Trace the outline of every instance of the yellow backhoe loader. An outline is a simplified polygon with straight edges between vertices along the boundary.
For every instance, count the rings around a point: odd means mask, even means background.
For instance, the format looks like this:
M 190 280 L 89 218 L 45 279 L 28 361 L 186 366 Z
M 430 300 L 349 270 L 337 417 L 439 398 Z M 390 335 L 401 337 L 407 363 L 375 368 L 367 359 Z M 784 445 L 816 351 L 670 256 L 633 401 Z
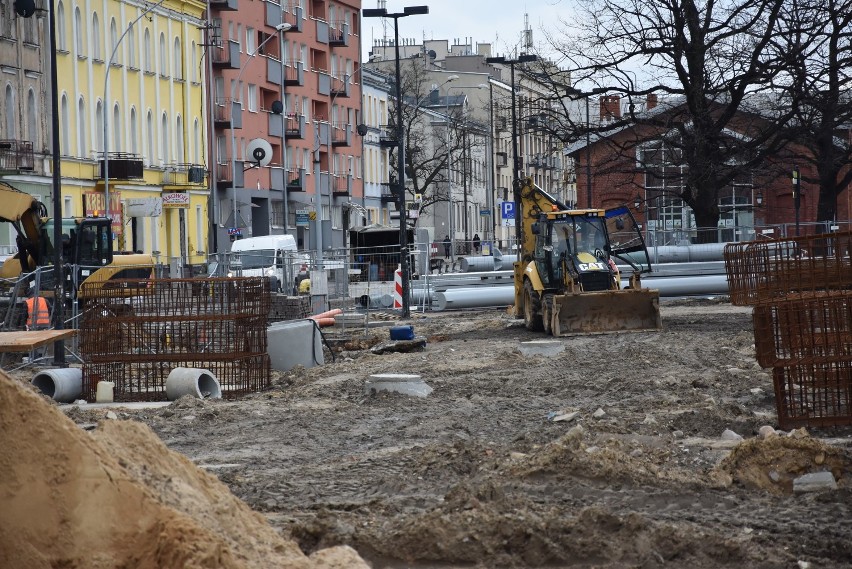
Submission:
M 520 208 L 521 234 L 518 261 L 514 264 L 515 316 L 524 319 L 526 327 L 531 330 L 542 330 L 554 336 L 582 333 L 651 330 L 660 330 L 659 291 L 641 288 L 641 272 L 650 270 L 650 260 L 638 225 L 627 207 L 621 207 L 610 210 L 571 210 L 533 183 L 531 178 L 522 179 Z M 633 269 L 626 285 L 622 286 L 621 274 L 614 259 L 619 259 Z M 646 263 L 638 264 L 624 254 L 644 252 Z
M 99 282 L 104 287 L 118 286 L 117 279 L 150 279 L 153 275 L 153 257 L 143 254 L 113 254 L 111 220 L 104 217 L 62 218 L 63 257 L 65 265 L 70 269 L 65 273 L 66 285 L 65 289 L 71 296 L 76 296 L 84 282 Z M 54 220 L 48 217 L 46 206 L 32 196 L 0 181 L 0 222 L 10 222 L 16 231 L 17 253 L 4 261 L 0 269 L 0 278 L 14 280 L 41 267 L 52 266 L 54 257 L 53 226 Z M 48 296 L 52 287 L 51 280 L 40 283 Z M 140 281 L 140 287 L 144 287 L 144 281 Z

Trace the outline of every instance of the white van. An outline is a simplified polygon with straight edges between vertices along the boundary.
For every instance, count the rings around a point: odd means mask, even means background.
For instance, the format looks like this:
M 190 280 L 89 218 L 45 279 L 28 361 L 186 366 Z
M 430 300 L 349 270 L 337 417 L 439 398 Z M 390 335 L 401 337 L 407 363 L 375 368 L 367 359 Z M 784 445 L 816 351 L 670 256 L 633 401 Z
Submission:
M 309 258 L 305 255 L 298 252 L 295 238 L 291 235 L 268 235 L 241 239 L 234 241 L 231 248 L 231 262 L 232 274 L 236 276 L 262 276 L 275 277 L 277 281 L 276 286 L 278 291 L 289 290 L 292 286 L 296 276 L 301 273 L 305 274 L 308 270 Z

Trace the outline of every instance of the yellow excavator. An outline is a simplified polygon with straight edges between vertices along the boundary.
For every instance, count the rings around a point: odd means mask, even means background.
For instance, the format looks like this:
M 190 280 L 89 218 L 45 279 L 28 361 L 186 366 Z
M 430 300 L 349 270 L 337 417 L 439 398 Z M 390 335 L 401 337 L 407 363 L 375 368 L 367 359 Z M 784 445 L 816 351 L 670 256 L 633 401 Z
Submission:
M 519 209 L 520 221 L 520 250 L 514 266 L 515 317 L 524 319 L 527 328 L 558 336 L 581 333 L 652 330 L 660 330 L 659 291 L 642 288 L 641 273 L 651 271 L 650 259 L 638 225 L 626 206 L 609 210 L 589 209 L 571 210 L 527 178 L 521 181 Z M 634 269 L 624 287 L 616 258 Z M 637 264 L 633 259 L 644 251 L 645 262 Z
M 117 287 L 128 288 L 125 283 L 117 283 L 122 279 L 149 279 L 153 277 L 153 257 L 143 254 L 113 254 L 111 220 L 105 217 L 62 218 L 63 258 L 66 266 L 74 268 L 65 272 L 66 290 L 72 296 L 78 295 L 81 284 L 92 282 L 102 283 L 103 288 Z M 53 233 L 54 221 L 48 216 L 46 207 L 34 197 L 0 181 L 0 222 L 10 222 L 16 231 L 17 253 L 5 260 L 0 268 L 0 278 L 16 282 L 21 276 L 34 271 L 39 267 L 52 266 L 54 255 Z M 42 287 L 49 297 L 51 287 L 48 283 L 42 282 Z M 144 281 L 140 281 L 139 289 L 145 287 Z

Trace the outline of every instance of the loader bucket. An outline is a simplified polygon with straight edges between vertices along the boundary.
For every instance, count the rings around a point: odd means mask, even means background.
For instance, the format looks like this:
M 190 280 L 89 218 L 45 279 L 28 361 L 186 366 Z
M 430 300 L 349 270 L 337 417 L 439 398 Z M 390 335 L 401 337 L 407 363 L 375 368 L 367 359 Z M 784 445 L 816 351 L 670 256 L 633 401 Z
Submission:
M 659 291 L 647 289 L 626 289 L 597 292 L 587 292 L 554 296 L 553 300 L 552 335 L 557 336 L 582 333 L 592 333 L 626 331 L 652 331 L 661 329 L 661 319 L 659 307 Z

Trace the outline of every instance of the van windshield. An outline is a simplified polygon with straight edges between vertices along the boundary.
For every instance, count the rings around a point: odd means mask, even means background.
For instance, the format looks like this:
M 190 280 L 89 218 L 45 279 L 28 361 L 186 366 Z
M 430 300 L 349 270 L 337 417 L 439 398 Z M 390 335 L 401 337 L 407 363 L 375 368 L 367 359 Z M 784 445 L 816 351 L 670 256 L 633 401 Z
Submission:
M 275 266 L 275 250 L 254 250 L 239 252 L 237 255 L 241 263 L 243 269 L 265 268 Z

